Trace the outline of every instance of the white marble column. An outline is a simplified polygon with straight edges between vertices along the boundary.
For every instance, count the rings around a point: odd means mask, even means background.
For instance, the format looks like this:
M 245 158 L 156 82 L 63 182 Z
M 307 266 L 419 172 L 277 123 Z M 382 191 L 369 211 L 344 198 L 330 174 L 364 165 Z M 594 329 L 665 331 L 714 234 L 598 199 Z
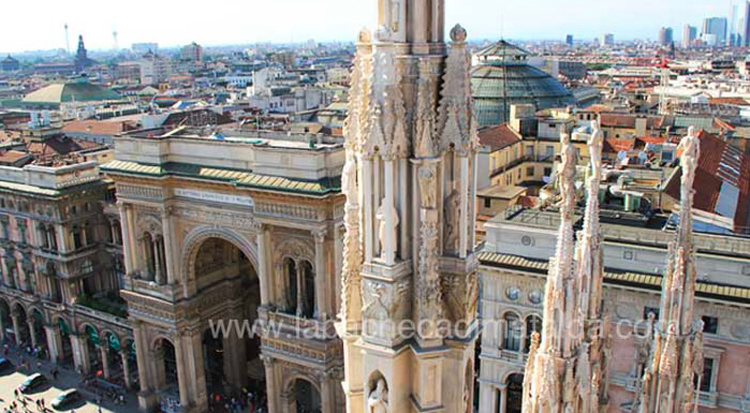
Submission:
M 364 197 L 362 205 L 364 217 L 364 231 L 363 235 L 365 238 L 365 260 L 368 264 L 372 262 L 374 255 L 374 246 L 375 234 L 373 222 L 373 198 L 372 177 L 373 159 L 365 159 L 363 163 L 363 197 Z
M 411 246 L 409 242 L 408 229 L 409 231 L 408 209 L 410 204 L 407 193 L 407 184 L 408 180 L 407 175 L 408 162 L 406 158 L 402 158 L 398 160 L 399 164 L 398 172 L 399 190 L 399 208 L 400 223 L 399 227 L 400 231 L 400 256 L 403 261 L 411 257 Z
M 57 327 L 53 326 L 44 326 L 46 333 L 47 340 L 47 344 L 50 360 L 55 363 L 59 363 L 61 361 L 63 348 L 62 337 L 61 333 Z
M 38 344 L 37 341 L 35 324 L 34 323 L 33 317 L 32 315 L 32 319 L 27 320 L 27 324 L 28 326 L 31 343 L 32 348 L 36 348 Z
M 261 303 L 263 307 L 271 306 L 271 299 L 270 284 L 271 278 L 269 275 L 269 270 L 272 264 L 269 259 L 268 247 L 269 239 L 268 241 L 269 231 L 267 226 L 260 224 L 257 227 L 257 235 L 256 233 L 258 248 L 258 275 L 260 287 Z
M 385 231 L 384 250 L 381 254 L 387 265 L 392 265 L 395 263 L 396 245 L 396 211 L 394 205 L 394 161 L 390 158 L 385 160 L 384 186 L 385 192 L 385 198 L 383 202 L 385 225 Z
M 135 268 L 133 264 L 133 254 L 134 250 L 132 249 L 131 238 L 132 235 L 129 230 L 128 223 L 128 219 L 127 206 L 121 202 L 118 202 L 118 207 L 119 211 L 122 236 L 122 245 L 124 258 L 123 263 L 125 267 L 125 271 L 126 275 L 131 274 Z
M 270 357 L 261 354 L 261 359 L 263 360 L 265 369 L 266 388 L 267 400 L 267 412 L 277 412 L 276 403 L 277 405 L 277 381 L 275 375 L 274 360 Z
M 152 253 L 154 257 L 154 264 L 155 280 L 157 284 L 162 285 L 164 284 L 164 276 L 162 270 L 163 265 L 162 261 L 163 257 L 161 253 L 162 249 L 163 237 L 158 236 L 153 239 L 152 246 Z
M 317 318 L 324 321 L 330 313 L 327 303 L 327 293 L 326 289 L 327 281 L 327 275 L 325 259 L 325 241 L 327 229 L 312 232 L 315 240 L 315 268 L 314 272 L 315 280 L 315 287 L 316 309 L 315 313 Z
M 460 209 L 459 240 L 459 257 L 464 259 L 467 255 L 468 243 L 468 238 L 469 232 L 467 228 L 469 224 L 468 217 L 468 198 L 469 194 L 468 157 L 465 155 L 460 155 Z
M 471 179 L 472 183 L 470 194 L 470 213 L 471 218 L 470 222 L 475 224 L 477 221 L 477 204 L 476 206 L 477 199 L 476 195 L 477 189 L 477 160 L 476 156 L 473 156 L 471 161 L 472 165 L 472 175 Z M 477 243 L 476 238 L 476 228 L 473 227 L 473 224 L 469 230 L 470 231 L 469 242 L 469 247 L 470 251 L 474 251 Z
M 99 346 L 100 355 L 102 364 L 102 369 L 104 378 L 108 380 L 111 376 L 111 374 L 108 355 L 107 348 L 108 343 L 102 342 Z
M 333 412 L 335 411 L 332 400 L 332 395 L 331 393 L 332 387 L 329 382 L 328 378 L 324 376 L 321 382 L 321 408 L 322 412 Z
M 187 365 L 184 347 L 185 345 L 183 337 L 180 333 L 176 333 L 173 338 L 175 353 L 177 376 L 179 391 L 180 402 L 183 408 L 190 406 L 190 396 L 187 384 L 188 382 L 188 374 L 189 366 Z
M 187 342 L 186 354 L 190 355 L 187 360 L 188 373 L 191 373 L 189 383 L 192 387 L 193 402 L 197 411 L 206 411 L 208 407 L 208 399 L 205 374 L 204 360 L 202 344 L 202 334 L 197 331 L 193 331 L 184 336 L 184 342 Z
M 153 361 L 148 358 L 146 342 L 144 334 L 142 330 L 142 322 L 138 321 L 133 323 L 133 330 L 136 354 L 136 358 L 139 380 L 140 392 L 145 393 L 149 391 L 149 386 L 148 365 Z
M 20 326 L 19 315 L 16 313 L 14 313 L 12 311 L 11 315 L 12 325 L 14 332 L 15 339 L 15 343 L 18 347 L 21 343 L 21 335 Z
M 176 283 L 176 277 L 174 265 L 174 260 L 175 254 L 173 254 L 174 246 L 174 235 L 172 225 L 172 211 L 171 207 L 167 207 L 162 214 L 162 219 L 164 254 L 165 267 L 167 284 L 172 285 Z
M 302 265 L 299 264 L 295 267 L 296 271 L 297 293 L 297 304 L 296 314 L 299 318 L 304 314 L 304 303 L 305 292 L 304 277 Z

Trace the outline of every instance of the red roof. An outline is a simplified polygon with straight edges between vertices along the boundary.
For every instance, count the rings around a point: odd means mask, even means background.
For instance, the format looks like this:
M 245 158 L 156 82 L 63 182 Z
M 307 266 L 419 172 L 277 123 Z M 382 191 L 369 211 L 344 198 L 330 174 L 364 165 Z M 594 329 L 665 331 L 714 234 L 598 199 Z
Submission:
M 637 115 L 616 113 L 602 113 L 600 116 L 600 122 L 603 127 L 610 127 L 629 128 L 634 129 L 636 126 Z M 647 129 L 661 129 L 664 125 L 666 117 L 661 116 L 649 116 L 647 119 Z
M 750 209 L 750 158 L 738 149 L 730 145 L 714 135 L 703 131 L 699 134 L 700 144 L 700 155 L 693 188 L 695 192 L 694 199 L 694 208 L 713 214 L 721 215 L 728 208 L 734 211 L 734 216 L 724 216 L 734 220 L 735 230 L 741 230 L 747 226 Z M 676 200 L 680 200 L 680 191 L 681 169 L 678 169 L 667 183 L 665 192 Z M 721 204 L 718 202 L 723 190 L 725 191 Z M 736 196 L 729 196 L 736 193 Z
M 128 130 L 135 129 L 127 122 L 106 122 L 95 120 L 75 120 L 64 125 L 62 129 L 63 132 L 77 133 L 82 133 L 96 135 L 115 135 Z
M 493 152 L 521 141 L 521 136 L 511 129 L 507 124 L 504 124 L 499 126 L 486 128 L 479 130 L 478 134 L 481 145 L 490 147 Z
M 621 151 L 629 151 L 634 148 L 635 140 L 633 139 L 624 139 L 608 138 L 604 140 L 603 151 L 605 153 L 617 153 Z
M 709 104 L 720 104 L 727 105 L 746 106 L 750 106 L 750 103 L 746 100 L 742 98 L 738 97 L 718 97 L 714 98 L 709 98 L 708 101 Z

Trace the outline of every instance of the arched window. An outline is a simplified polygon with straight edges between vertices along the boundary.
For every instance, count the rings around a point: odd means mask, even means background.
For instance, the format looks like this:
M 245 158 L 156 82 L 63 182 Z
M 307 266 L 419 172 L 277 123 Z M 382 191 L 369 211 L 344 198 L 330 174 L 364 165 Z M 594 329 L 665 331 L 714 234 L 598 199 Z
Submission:
M 74 249 L 78 249 L 82 247 L 83 245 L 83 235 L 81 230 L 78 226 L 74 226 L 72 230 L 72 234 L 73 242 Z
M 510 351 L 519 351 L 521 342 L 522 325 L 520 319 L 516 314 L 509 313 L 504 317 L 505 325 L 505 330 L 503 348 Z
M 146 265 L 145 269 L 147 274 L 146 278 L 149 280 L 153 280 L 155 276 L 156 263 L 155 259 L 154 248 L 154 241 L 150 233 L 146 232 L 143 237 L 143 243 Z
M 528 353 L 530 349 L 531 341 L 531 335 L 535 332 L 539 333 L 541 339 L 542 326 L 542 322 L 541 318 L 535 315 L 531 315 L 526 318 L 526 335 L 525 339 L 524 352 Z
M 304 296 L 302 316 L 306 318 L 313 318 L 315 315 L 315 275 L 311 264 L 306 261 L 301 262 L 302 272 L 302 291 L 304 292 Z

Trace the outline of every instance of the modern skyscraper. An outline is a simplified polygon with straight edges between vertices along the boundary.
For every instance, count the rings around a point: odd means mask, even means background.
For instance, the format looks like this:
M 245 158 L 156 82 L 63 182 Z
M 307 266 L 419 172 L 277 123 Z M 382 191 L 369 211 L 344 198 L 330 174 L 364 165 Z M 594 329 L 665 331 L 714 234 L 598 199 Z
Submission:
M 613 46 L 614 44 L 614 35 L 610 33 L 602 34 L 602 35 L 600 39 L 600 46 L 602 47 Z
M 670 45 L 673 41 L 673 29 L 670 27 L 662 27 L 659 32 L 658 40 L 660 45 L 665 46 L 666 46 Z
M 737 23 L 738 5 L 734 4 L 731 7 L 730 17 L 728 22 L 729 26 L 729 36 L 727 40 L 727 46 L 737 46 Z
M 697 35 L 697 27 L 688 25 L 687 23 L 684 27 L 682 35 L 682 47 L 686 49 L 692 47 Z
M 704 18 L 702 34 L 704 39 L 711 39 L 707 46 L 722 46 L 726 44 L 727 34 L 727 27 L 728 25 L 727 18 L 718 17 Z M 713 35 L 715 38 L 708 36 L 706 35 Z M 714 44 L 710 44 L 711 41 Z
M 740 24 L 738 25 L 739 31 L 738 29 L 739 34 L 738 45 L 745 47 L 750 45 L 749 39 L 750 41 L 750 24 L 747 23 L 750 22 L 750 1 L 747 1 L 744 5 L 744 9 L 741 15 Z
M 567 45 L 572 47 L 574 42 L 574 38 L 573 35 L 569 34 L 566 37 L 566 43 Z

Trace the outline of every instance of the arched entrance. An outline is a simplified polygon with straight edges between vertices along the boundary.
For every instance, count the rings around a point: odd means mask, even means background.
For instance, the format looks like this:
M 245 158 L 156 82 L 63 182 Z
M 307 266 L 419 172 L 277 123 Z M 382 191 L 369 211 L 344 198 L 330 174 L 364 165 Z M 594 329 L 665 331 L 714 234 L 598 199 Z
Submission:
M 155 343 L 153 353 L 154 358 L 153 362 L 155 375 L 155 389 L 158 393 L 172 397 L 178 394 L 179 385 L 177 369 L 176 353 L 173 343 L 169 340 L 165 338 L 161 338 Z M 179 399 L 177 396 L 175 399 Z
M 123 369 L 121 353 L 122 349 L 119 337 L 111 332 L 107 332 L 103 334 L 101 346 L 105 349 L 103 354 L 106 358 L 106 363 L 107 371 L 105 376 L 109 381 L 124 385 L 125 381 L 123 375 Z
M 31 337 L 29 331 L 28 321 L 26 310 L 19 304 L 17 302 L 13 308 L 13 314 L 17 318 L 18 326 L 18 330 L 19 336 L 17 341 L 19 345 L 24 348 L 31 345 Z
M 309 380 L 298 378 L 293 381 L 290 387 L 288 396 L 289 408 L 289 413 L 321 413 L 321 399 L 320 394 L 313 384 Z
M 33 309 L 32 312 L 32 317 L 34 329 L 34 335 L 36 346 L 39 350 L 39 354 L 45 358 L 49 357 L 48 356 L 47 345 L 47 336 L 46 331 L 44 327 L 44 319 L 43 315 L 39 309 Z
M 3 344 L 6 342 L 13 342 L 14 338 L 14 334 L 13 330 L 12 321 L 10 313 L 10 308 L 8 304 L 5 300 L 0 299 L 0 329 L 2 329 L 0 336 L 3 340 Z
M 59 329 L 61 337 L 61 348 L 59 356 L 59 361 L 61 365 L 68 367 L 72 366 L 74 363 L 73 349 L 70 334 L 71 336 L 71 331 L 69 326 L 66 321 L 62 318 L 58 318 L 57 323 L 57 328 Z
M 83 333 L 85 337 L 84 339 L 88 357 L 89 371 L 99 377 L 103 377 L 104 373 L 102 367 L 100 345 L 102 345 L 98 331 L 92 325 L 85 325 Z
M 506 382 L 507 388 L 506 406 L 505 413 L 521 413 L 522 409 L 523 389 L 523 385 L 524 375 L 516 373 L 509 376 Z
M 260 359 L 260 339 L 253 334 L 252 327 L 257 318 L 257 309 L 260 304 L 260 285 L 256 269 L 243 251 L 232 242 L 220 237 L 209 237 L 199 244 L 193 263 L 197 295 L 220 292 L 226 299 L 210 310 L 210 319 L 201 320 L 206 327 L 202 338 L 206 384 L 208 394 L 216 393 L 225 394 L 245 388 L 257 395 L 265 394 L 265 369 Z M 225 329 L 215 329 L 218 320 L 233 328 Z

